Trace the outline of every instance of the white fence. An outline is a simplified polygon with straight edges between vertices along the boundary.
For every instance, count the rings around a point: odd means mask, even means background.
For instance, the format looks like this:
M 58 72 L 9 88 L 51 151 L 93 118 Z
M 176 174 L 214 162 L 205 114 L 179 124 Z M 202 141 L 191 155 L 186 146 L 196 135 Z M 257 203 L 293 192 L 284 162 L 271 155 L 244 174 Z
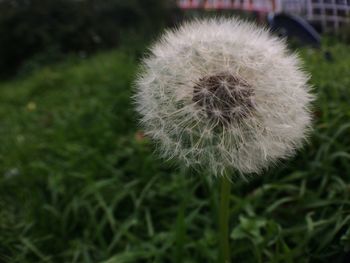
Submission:
M 320 23 L 324 29 L 329 30 L 337 30 L 342 27 L 345 23 L 349 23 L 350 13 L 350 0 L 307 0 L 308 4 L 306 19 L 313 22 Z
M 325 31 L 336 31 L 346 23 L 350 23 L 350 0 L 178 0 L 178 5 L 184 9 L 196 9 L 200 8 L 207 9 L 231 9 L 253 11 L 265 13 L 272 12 L 284 12 L 299 15 L 311 22 L 320 24 Z

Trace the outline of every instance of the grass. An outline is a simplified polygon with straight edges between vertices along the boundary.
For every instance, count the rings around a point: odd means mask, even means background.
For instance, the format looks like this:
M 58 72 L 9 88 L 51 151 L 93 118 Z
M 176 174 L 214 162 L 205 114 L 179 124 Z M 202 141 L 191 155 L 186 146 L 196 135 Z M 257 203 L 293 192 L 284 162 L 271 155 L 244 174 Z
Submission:
M 173 164 L 164 162 L 153 155 L 153 145 L 139 133 L 130 97 L 132 93 L 131 84 L 137 69 L 135 57 L 117 50 L 84 60 L 76 60 L 38 70 L 29 76 L 0 84 L 0 262 L 87 262 L 114 263 L 149 262 L 215 262 L 217 257 L 217 234 L 218 182 L 203 172 L 202 175 L 176 168 Z M 327 63 L 321 52 L 309 50 L 302 51 L 306 69 L 312 73 L 312 79 L 318 98 L 315 107 L 315 130 L 309 143 L 295 158 L 276 167 L 249 183 L 238 182 L 232 186 L 231 207 L 231 254 L 236 262 L 349 262 L 350 236 L 350 74 L 350 47 L 338 45 L 330 48 L 335 60 Z

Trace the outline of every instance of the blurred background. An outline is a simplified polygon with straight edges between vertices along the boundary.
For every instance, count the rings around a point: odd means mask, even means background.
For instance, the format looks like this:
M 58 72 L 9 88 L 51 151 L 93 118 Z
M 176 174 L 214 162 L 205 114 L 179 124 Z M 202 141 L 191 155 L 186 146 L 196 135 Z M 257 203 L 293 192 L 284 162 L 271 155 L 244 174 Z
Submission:
M 96 262 L 107 263 L 152 262 L 217 262 L 217 217 L 218 186 L 216 180 L 206 173 L 182 169 L 170 162 L 158 159 L 153 153 L 155 146 L 144 136 L 137 123 L 138 116 L 133 109 L 131 97 L 133 93 L 132 85 L 141 59 L 148 52 L 147 47 L 154 42 L 165 28 L 171 28 L 186 20 L 210 16 L 239 16 L 270 28 L 279 37 L 287 38 L 291 51 L 299 53 L 304 62 L 304 67 L 311 75 L 311 83 L 317 96 L 314 109 L 315 130 L 308 144 L 291 160 L 285 162 L 249 182 L 236 182 L 233 186 L 231 214 L 231 233 L 232 257 L 238 262 L 350 262 L 350 45 L 350 0 L 343 0 L 103 0 L 0 0 L 0 263 L 19 262 Z

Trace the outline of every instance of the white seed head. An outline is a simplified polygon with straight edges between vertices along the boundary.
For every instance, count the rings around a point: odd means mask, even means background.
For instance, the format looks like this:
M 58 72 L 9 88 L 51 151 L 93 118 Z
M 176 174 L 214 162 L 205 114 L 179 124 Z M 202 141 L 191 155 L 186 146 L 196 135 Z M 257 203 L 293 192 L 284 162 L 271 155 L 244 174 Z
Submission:
M 310 128 L 311 122 L 310 105 L 313 99 L 307 82 L 309 77 L 301 70 L 298 56 L 288 53 L 284 41 L 272 36 L 266 29 L 259 28 L 250 23 L 231 18 L 203 20 L 186 23 L 177 29 L 166 33 L 151 47 L 149 56 L 144 59 L 142 70 L 136 82 L 137 91 L 134 97 L 137 109 L 141 116 L 141 121 L 147 134 L 158 142 L 160 153 L 167 158 L 177 158 L 189 166 L 203 166 L 215 175 L 221 175 L 228 170 L 236 170 L 241 174 L 258 173 L 278 160 L 291 156 L 302 145 Z

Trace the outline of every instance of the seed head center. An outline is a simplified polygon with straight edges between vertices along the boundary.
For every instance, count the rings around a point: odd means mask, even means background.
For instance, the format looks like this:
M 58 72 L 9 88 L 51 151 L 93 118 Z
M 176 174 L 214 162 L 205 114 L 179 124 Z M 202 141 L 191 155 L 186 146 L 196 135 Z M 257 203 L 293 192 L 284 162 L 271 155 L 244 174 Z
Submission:
M 229 73 L 217 73 L 219 74 L 203 77 L 195 84 L 192 99 L 196 104 L 204 109 L 208 117 L 223 124 L 229 123 L 233 121 L 238 121 L 246 117 L 248 117 L 254 108 L 252 98 L 254 94 L 252 87 L 243 80 Z

